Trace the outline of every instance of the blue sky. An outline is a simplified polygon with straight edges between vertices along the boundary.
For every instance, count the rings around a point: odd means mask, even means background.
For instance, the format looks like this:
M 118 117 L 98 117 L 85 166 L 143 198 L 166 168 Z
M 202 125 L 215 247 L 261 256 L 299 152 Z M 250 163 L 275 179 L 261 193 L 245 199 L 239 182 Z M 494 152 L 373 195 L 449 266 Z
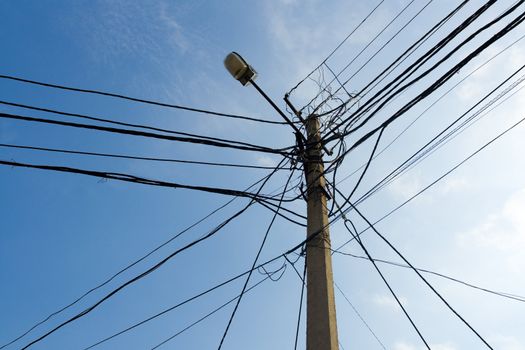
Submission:
M 272 0 L 266 1 L 32 1 L 0 2 L 1 74 L 106 91 L 194 107 L 280 120 L 254 89 L 240 86 L 223 68 L 222 58 L 233 49 L 241 54 L 259 71 L 258 83 L 284 108 L 281 97 L 311 70 L 347 35 L 377 2 L 367 1 Z M 6 343 L 50 313 L 69 302 L 230 199 L 224 196 L 138 185 L 81 176 L 1 166 L 0 189 L 0 344 Z M 524 295 L 525 201 L 524 129 L 521 125 L 424 194 L 376 226 L 417 266 L 440 272 L 497 291 Z M 272 213 L 256 205 L 214 237 L 175 258 L 155 272 L 115 296 L 88 315 L 35 345 L 33 349 L 81 349 L 233 276 L 249 269 Z M 293 145 L 293 133 L 285 126 L 256 124 L 131 103 L 110 98 L 53 90 L 0 79 L 1 100 L 38 106 L 279 147 Z M 275 165 L 279 158 L 255 153 L 219 149 L 2 119 L 0 123 L 0 143 L 189 159 Z M 524 62 L 525 47 L 521 40 L 461 84 L 413 125 L 395 144 L 373 162 L 356 196 L 365 191 Z M 301 282 L 289 266 L 280 281 L 266 281 L 244 297 L 226 340 L 224 349 L 293 348 Z M 524 95 L 520 92 L 360 206 L 369 219 L 376 220 L 522 117 Z M 423 346 L 369 263 L 335 254 L 333 259 L 335 280 L 388 350 L 420 350 Z M 238 170 L 31 152 L 0 147 L 0 159 L 119 172 L 189 184 L 243 189 L 267 173 L 262 170 Z M 430 275 L 428 279 L 497 350 L 525 350 L 522 330 L 524 303 L 490 295 Z M 409 270 L 382 266 L 393 286 L 435 350 L 479 349 L 482 345 Z M 239 280 L 98 347 L 102 349 L 149 349 L 238 294 L 243 284 Z M 118 284 L 139 273 L 174 250 L 204 234 L 247 203 L 239 199 L 60 316 L 59 315 L 7 349 L 16 349 L 91 303 Z M 351 81 L 350 90 L 357 91 L 425 30 L 454 7 L 457 1 L 435 0 L 390 45 Z M 327 63 L 339 70 L 409 1 L 387 0 L 370 19 Z M 231 305 L 165 345 L 166 349 L 216 349 L 231 311 Z M 343 349 L 382 348 L 336 289 L 336 302 L 340 342 Z M 379 148 L 387 144 L 443 92 L 523 34 L 522 26 L 475 59 L 434 95 L 416 107 L 388 129 Z M 286 250 L 305 238 L 304 229 L 278 219 L 261 256 L 261 262 Z M 418 0 L 342 75 L 348 77 L 383 43 L 428 1 Z M 366 160 L 373 144 L 367 143 L 347 157 L 338 172 L 341 180 Z M 399 260 L 375 235 L 367 232 L 365 242 L 376 258 Z M 393 102 L 371 125 L 376 124 L 444 71 L 439 71 Z M 318 92 L 310 81 L 294 92 L 291 99 L 299 106 Z M 334 248 L 349 239 L 344 227 L 337 223 L 330 229 Z M 482 3 L 472 0 L 455 20 L 443 27 L 439 37 Z M 41 113 L 3 106 L 1 112 L 64 119 Z M 504 0 L 480 19 L 482 24 L 512 4 Z M 284 184 L 287 174 L 282 172 L 268 184 L 268 192 Z M 338 185 L 343 192 L 352 190 L 355 176 Z M 453 57 L 460 57 L 482 41 L 477 41 Z M 349 245 L 344 251 L 362 254 L 358 246 Z M 304 213 L 303 201 L 289 207 Z M 298 344 L 304 349 L 304 321 Z M 252 278 L 253 284 L 265 277 L 256 271 Z M 351 213 L 359 229 L 367 225 Z M 268 267 L 278 269 L 282 260 Z

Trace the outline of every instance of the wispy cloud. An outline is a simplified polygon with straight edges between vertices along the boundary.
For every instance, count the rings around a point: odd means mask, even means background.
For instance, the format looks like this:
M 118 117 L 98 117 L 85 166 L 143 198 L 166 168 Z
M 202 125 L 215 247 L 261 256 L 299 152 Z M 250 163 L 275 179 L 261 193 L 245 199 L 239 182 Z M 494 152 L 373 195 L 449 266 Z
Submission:
M 463 233 L 458 236 L 458 242 L 460 246 L 487 249 L 499 252 L 510 270 L 517 272 L 523 271 L 525 267 L 525 258 L 522 253 L 525 249 L 525 209 L 525 189 L 522 189 L 511 196 L 499 211 L 493 213 L 475 227 Z

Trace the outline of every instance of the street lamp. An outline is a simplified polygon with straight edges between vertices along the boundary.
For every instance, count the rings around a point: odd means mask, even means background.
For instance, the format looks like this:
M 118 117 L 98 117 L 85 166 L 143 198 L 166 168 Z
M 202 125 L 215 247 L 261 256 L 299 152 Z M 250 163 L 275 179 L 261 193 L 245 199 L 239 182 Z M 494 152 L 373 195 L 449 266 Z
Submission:
M 229 73 L 244 86 L 248 84 L 257 77 L 257 73 L 240 55 L 235 52 L 231 52 L 225 57 L 224 64 Z
M 226 57 L 224 61 L 225 68 L 227 69 L 230 74 L 244 86 L 245 86 L 251 83 L 255 88 L 272 106 L 294 130 L 298 136 L 304 141 L 306 141 L 305 137 L 297 127 L 266 94 L 253 80 L 257 77 L 257 73 L 254 68 L 247 63 L 237 52 L 231 52 Z

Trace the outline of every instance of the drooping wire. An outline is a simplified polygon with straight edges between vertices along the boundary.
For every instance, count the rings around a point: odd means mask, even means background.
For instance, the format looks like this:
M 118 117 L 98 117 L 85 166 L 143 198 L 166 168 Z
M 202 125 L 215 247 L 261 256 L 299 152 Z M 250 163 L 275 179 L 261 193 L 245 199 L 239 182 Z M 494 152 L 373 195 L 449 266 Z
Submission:
M 213 310 L 197 320 L 193 322 L 181 330 L 171 336 L 160 343 L 150 349 L 153 350 L 158 348 L 190 329 L 224 308 L 230 304 L 238 298 L 238 295 Z M 91 349 L 106 342 L 132 330 L 165 314 L 166 313 L 157 314 L 116 333 L 113 334 L 87 347 L 81 350 L 86 350 Z M 268 276 L 264 278 L 255 284 L 249 287 L 246 292 L 248 292 L 254 289 L 269 279 L 275 274 L 281 271 L 281 275 L 276 278 L 279 279 L 285 271 L 285 268 L 281 267 L 279 270 L 273 272 Z M 173 311 L 176 307 L 182 306 L 182 303 L 178 303 L 175 308 L 169 308 L 169 311 Z
M 292 170 L 286 182 L 284 191 L 275 213 L 272 218 L 268 226 L 260 246 L 252 264 L 252 272 L 257 264 L 258 260 L 263 249 L 269 234 L 274 223 L 278 213 L 281 207 L 283 198 L 289 183 L 293 176 L 294 170 Z M 247 276 L 239 297 L 231 314 L 226 327 L 223 333 L 222 337 L 218 346 L 218 350 L 220 350 L 225 340 L 229 330 L 239 306 L 248 284 L 252 274 L 250 271 Z
M 37 338 L 31 341 L 21 349 L 24 350 L 41 341 L 65 326 L 83 317 L 95 309 L 100 305 L 128 286 L 136 282 L 145 277 L 159 268 L 174 257 L 181 253 L 206 240 L 213 236 L 232 221 L 242 214 L 255 203 L 255 199 L 251 199 L 248 204 L 213 229 L 207 234 L 198 239 L 195 240 L 176 250 L 143 272 L 121 284 L 96 302 L 81 312 L 61 323 Z M 257 194 L 260 193 L 266 184 L 275 173 L 276 169 L 266 177 L 257 191 Z M 282 164 L 283 160 L 278 166 Z
M 418 103 L 427 97 L 434 91 L 438 89 L 468 63 L 491 45 L 502 38 L 514 29 L 525 20 L 525 14 L 522 13 L 510 23 L 487 40 L 450 69 L 431 85 L 421 93 L 406 104 L 378 127 L 367 134 L 357 141 L 357 144 L 361 143 L 363 138 L 368 137 L 369 134 L 377 132 L 382 127 L 391 123 Z M 452 55 L 482 32 L 500 21 L 513 12 L 520 5 L 525 1 L 521 0 L 508 10 L 476 31 L 464 40 L 431 67 L 412 80 L 401 87 L 394 92 L 390 92 L 387 98 L 383 102 L 375 101 L 380 105 L 358 125 L 343 133 L 342 136 L 346 136 L 356 131 L 364 125 L 390 100 L 403 91 L 423 78 L 452 56 Z M 347 122 L 354 117 L 350 116 L 344 121 Z M 328 142 L 330 138 L 323 140 Z
M 54 84 L 38 81 L 7 75 L 0 75 L 0 79 L 4 79 L 51 88 L 76 92 L 92 94 L 116 98 L 140 103 L 181 110 L 228 118 L 245 120 L 254 122 L 284 125 L 288 123 L 278 121 L 273 121 L 233 114 L 224 113 L 189 107 L 178 105 L 143 99 L 112 93 L 95 90 L 86 89 Z
M 146 259 L 150 256 L 176 239 L 212 216 L 230 204 L 238 198 L 234 197 L 215 209 L 192 224 L 182 230 L 146 253 L 117 272 L 112 275 L 101 283 L 93 287 L 68 304 L 53 312 L 38 322 L 33 325 L 21 334 L 7 343 L 0 346 L 0 350 L 12 344 L 28 334 L 37 327 L 45 323 L 52 318 L 73 306 L 95 291 L 101 288 L 109 283 L 117 277 Z M 265 180 L 266 176 L 246 188 L 246 192 Z
M 445 178 L 460 167 L 466 163 L 475 156 L 519 125 L 525 121 L 525 117 L 514 124 L 483 145 L 449 170 L 406 200 L 391 210 L 373 223 L 375 225 L 381 222 L 390 216 L 413 200 L 422 194 Z M 355 239 L 351 237 L 351 239 L 339 246 L 336 250 L 339 250 L 345 246 L 349 243 Z M 356 236 L 358 237 L 362 234 L 370 229 L 372 227 L 369 227 L 359 232 Z M 341 212 L 345 213 L 349 212 L 352 208 L 349 208 Z
M 468 74 L 450 88 L 445 92 L 424 110 L 411 122 L 393 139 L 374 156 L 374 159 L 385 152 L 388 149 L 404 134 L 422 117 L 433 107 L 446 96 L 466 80 L 504 52 L 506 51 L 517 43 L 525 38 L 525 35 L 523 35 L 491 57 Z M 356 173 L 361 169 L 366 166 L 366 162 L 351 173 L 340 180 L 336 183 L 339 184 L 345 181 Z
M 417 270 L 424 273 L 429 274 L 461 284 L 470 288 L 478 290 L 501 297 L 525 303 L 525 296 L 520 296 L 515 294 L 500 292 L 478 286 L 468 282 L 440 273 L 426 269 L 416 267 Z M 387 260 L 374 258 L 375 261 L 381 263 L 404 268 L 410 269 L 410 266 L 403 264 Z M 338 254 L 351 257 L 358 259 L 364 260 L 368 260 L 367 257 L 354 254 L 337 250 L 332 250 L 332 252 Z
M 364 53 L 369 46 L 375 42 L 383 32 L 387 30 L 408 8 L 416 0 L 411 0 L 405 7 L 401 9 L 391 21 L 385 25 L 379 33 L 373 38 L 351 59 L 349 63 L 342 68 L 337 74 L 334 74 L 334 78 L 326 85 L 328 86 L 324 88 L 319 92 L 317 93 L 315 97 L 310 100 L 307 104 L 299 110 L 302 111 L 315 101 L 322 94 L 327 91 L 327 87 L 331 85 L 335 80 L 339 78 L 340 75 L 350 67 L 352 63 Z M 341 88 L 345 87 L 346 83 L 341 84 Z M 316 107 L 313 112 L 314 113 L 320 108 Z
M 108 153 L 92 152 L 67 149 L 61 149 L 42 147 L 1 143 L 0 147 L 18 149 L 30 150 L 57 153 L 81 155 L 111 158 L 115 158 L 161 162 L 184 164 L 199 165 L 223 167 L 257 169 L 262 169 L 269 170 L 275 168 L 271 166 L 253 165 L 249 164 L 227 163 L 212 162 L 204 161 L 188 160 L 169 158 L 148 157 L 142 156 L 136 156 L 121 154 Z M 291 170 L 288 168 L 281 168 L 278 170 Z
M 171 141 L 211 146 L 216 147 L 259 152 L 276 154 L 287 155 L 285 149 L 280 150 L 238 141 L 224 140 L 214 140 L 209 138 L 195 137 L 189 137 L 175 136 L 136 130 L 110 127 L 88 124 L 69 122 L 44 118 L 40 118 L 0 112 L 0 118 L 18 120 L 71 127 L 126 135 L 139 136 L 149 138 Z
M 295 85 L 288 93 L 289 95 L 296 89 L 317 70 L 330 59 L 341 46 L 363 25 L 373 14 L 377 10 L 380 5 L 384 3 L 385 0 L 381 0 L 361 21 L 344 39 L 344 40 L 340 42 L 324 60 L 315 68 L 304 78 Z
M 348 227 L 348 222 L 352 222 L 344 217 L 344 225 L 347 230 L 355 239 L 365 254 L 369 259 L 372 264 L 389 291 L 392 295 L 401 309 L 421 340 L 424 344 L 428 350 L 431 350 L 430 346 L 414 321 L 399 299 L 397 295 L 384 275 L 379 267 L 371 256 L 361 239 L 357 239 L 356 233 L 354 233 L 352 229 Z
M 494 350 L 490 345 L 469 322 L 460 315 L 450 304 L 427 280 L 405 257 L 384 235 L 380 233 L 372 222 L 367 219 L 367 217 L 362 214 L 360 210 L 350 201 L 348 202 L 353 209 L 382 240 L 405 262 L 430 289 L 445 305 L 448 309 L 470 329 L 489 349 Z M 356 235 L 350 230 L 354 239 L 356 238 Z M 367 253 L 368 259 L 373 260 Z M 361 239 L 356 241 L 361 244 Z M 339 191 L 340 194 L 345 198 L 343 194 Z M 374 266 L 376 265 L 374 262 Z

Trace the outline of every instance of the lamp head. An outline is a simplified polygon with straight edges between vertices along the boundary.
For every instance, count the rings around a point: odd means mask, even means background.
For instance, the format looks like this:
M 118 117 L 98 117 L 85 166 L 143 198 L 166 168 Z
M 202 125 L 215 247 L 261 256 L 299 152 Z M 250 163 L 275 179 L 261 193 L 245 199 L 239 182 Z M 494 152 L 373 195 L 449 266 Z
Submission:
M 235 52 L 230 52 L 226 57 L 224 61 L 225 68 L 228 70 L 231 75 L 243 85 L 247 85 L 250 81 L 256 79 L 257 73 L 240 55 Z

